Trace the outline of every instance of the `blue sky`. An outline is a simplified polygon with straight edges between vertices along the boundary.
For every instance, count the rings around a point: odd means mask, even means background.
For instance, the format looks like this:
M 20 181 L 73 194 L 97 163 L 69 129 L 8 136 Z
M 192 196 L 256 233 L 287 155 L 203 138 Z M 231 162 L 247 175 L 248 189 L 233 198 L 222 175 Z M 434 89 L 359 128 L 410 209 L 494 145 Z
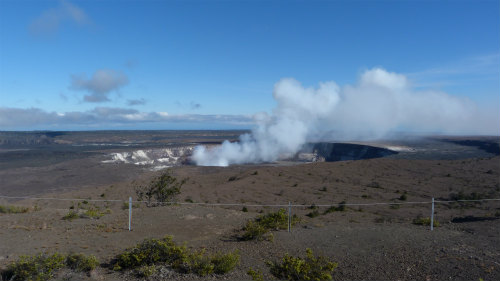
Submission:
M 458 97 L 466 97 L 486 111 L 498 112 L 500 107 L 500 1 L 110 1 L 18 1 L 0 0 L 0 130 L 69 129 L 211 129 L 251 127 L 253 114 L 263 111 L 270 112 L 276 105 L 272 95 L 274 84 L 284 77 L 293 77 L 307 87 L 316 87 L 321 81 L 334 81 L 340 86 L 356 84 L 362 71 L 377 67 L 406 76 L 417 89 L 442 91 Z

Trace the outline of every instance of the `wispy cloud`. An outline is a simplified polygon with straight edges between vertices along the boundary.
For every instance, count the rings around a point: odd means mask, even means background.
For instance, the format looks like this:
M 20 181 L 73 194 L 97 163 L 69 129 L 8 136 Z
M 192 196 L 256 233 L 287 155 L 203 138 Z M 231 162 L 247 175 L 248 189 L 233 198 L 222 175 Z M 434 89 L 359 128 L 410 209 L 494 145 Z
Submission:
M 128 108 L 106 107 L 97 107 L 91 110 L 59 113 L 55 112 L 48 112 L 38 108 L 22 108 L 0 107 L 0 128 L 8 129 L 41 128 L 45 128 L 62 127 L 66 128 L 87 126 L 91 127 L 113 125 L 137 125 L 151 123 L 155 123 L 164 124 L 167 128 L 169 124 L 178 123 L 198 123 L 202 126 L 216 123 L 239 126 L 243 126 L 252 124 L 253 120 L 251 116 L 237 115 L 212 115 L 190 114 L 169 114 L 166 112 L 143 112 L 133 109 Z
M 72 75 L 70 88 L 76 90 L 81 90 L 89 92 L 90 94 L 84 96 L 84 101 L 97 103 L 98 102 L 103 102 L 110 101 L 108 96 L 113 90 L 117 90 L 126 85 L 129 81 L 127 76 L 123 73 L 119 71 L 112 70 L 106 69 L 102 69 L 96 71 L 90 79 L 87 79 L 86 75 Z
M 485 55 L 466 58 L 420 71 L 404 74 L 409 78 L 416 83 L 417 87 L 439 86 L 462 85 L 477 83 L 481 81 L 491 81 L 495 82 L 500 80 L 500 53 L 494 53 Z
M 60 0 L 58 6 L 53 8 L 48 9 L 42 12 L 39 17 L 33 20 L 29 26 L 29 29 L 33 34 L 38 35 L 51 34 L 55 33 L 59 30 L 60 26 L 66 23 L 75 23 L 80 26 L 86 25 L 91 23 L 90 19 L 85 12 L 85 11 L 76 5 L 69 2 L 65 0 Z
M 146 104 L 146 100 L 143 98 L 139 98 L 141 99 L 131 99 L 127 100 L 127 105 L 131 106 L 142 105 Z

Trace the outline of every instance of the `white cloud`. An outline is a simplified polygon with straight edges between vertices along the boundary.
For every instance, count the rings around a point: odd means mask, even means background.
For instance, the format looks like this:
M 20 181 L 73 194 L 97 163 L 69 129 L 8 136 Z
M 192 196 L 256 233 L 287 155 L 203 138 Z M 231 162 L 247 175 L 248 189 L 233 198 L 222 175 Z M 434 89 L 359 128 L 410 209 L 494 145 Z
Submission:
M 70 3 L 69 1 L 61 0 L 57 7 L 48 9 L 42 12 L 40 16 L 33 20 L 29 27 L 29 28 L 32 33 L 37 35 L 50 34 L 57 32 L 59 30 L 60 26 L 66 23 L 71 22 L 75 23 L 80 26 L 85 25 L 90 23 L 91 21 L 83 9 L 74 4 Z
M 192 157 L 198 165 L 226 166 L 232 164 L 268 161 L 273 161 L 281 157 L 293 155 L 307 142 L 322 140 L 353 140 L 382 138 L 397 131 L 403 131 L 412 133 L 443 134 L 499 134 L 500 120 L 498 115 L 480 111 L 470 100 L 453 96 L 443 92 L 433 91 L 416 91 L 404 75 L 390 72 L 380 68 L 374 68 L 363 73 L 355 86 L 348 85 L 341 88 L 334 82 L 320 83 L 318 88 L 305 88 L 295 79 L 282 79 L 275 85 L 273 95 L 278 105 L 270 116 L 264 113 L 255 116 L 257 125 L 250 134 L 242 135 L 237 143 L 225 142 L 220 146 L 209 150 L 202 146 L 196 148 Z
M 180 123 L 199 123 L 201 128 L 203 124 L 209 129 L 211 124 L 223 124 L 239 126 L 251 124 L 252 120 L 250 117 L 239 115 L 172 115 L 165 112 L 141 112 L 136 109 L 108 107 L 97 107 L 89 111 L 77 112 L 48 112 L 38 108 L 18 108 L 0 107 L 0 128 L 14 130 L 36 128 L 46 129 L 55 127 L 69 129 L 73 127 L 91 127 L 124 125 L 139 126 L 142 124 L 153 123 L 164 124 L 167 128 L 169 124 Z
M 123 72 L 107 69 L 100 69 L 95 72 L 90 79 L 87 79 L 86 75 L 72 75 L 70 88 L 76 90 L 81 90 L 89 92 L 90 94 L 84 96 L 84 101 L 89 102 L 104 102 L 109 101 L 108 95 L 112 90 L 117 90 L 126 85 L 129 81 L 127 76 Z

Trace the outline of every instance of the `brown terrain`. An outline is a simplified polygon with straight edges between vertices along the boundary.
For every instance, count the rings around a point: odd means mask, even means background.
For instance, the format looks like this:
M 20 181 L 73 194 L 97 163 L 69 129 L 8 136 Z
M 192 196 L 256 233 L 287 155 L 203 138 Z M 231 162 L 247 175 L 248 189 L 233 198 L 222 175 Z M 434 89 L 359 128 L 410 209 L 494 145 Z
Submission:
M 135 187 L 164 172 L 140 169 L 132 164 L 98 164 L 89 160 L 74 160 L 38 167 L 22 167 L 2 170 L 2 195 L 87 199 L 88 203 L 112 211 L 98 219 L 79 218 L 71 221 L 62 219 L 79 200 L 0 199 L 0 205 L 16 205 L 30 207 L 30 212 L 18 214 L 0 214 L 0 268 L 5 268 L 21 255 L 33 255 L 41 252 L 77 253 L 92 254 L 98 257 L 103 265 L 88 275 L 63 270 L 57 275 L 56 280 L 137 280 L 131 272 L 116 272 L 105 267 L 117 254 L 147 238 L 160 238 L 166 235 L 173 235 L 176 242 L 185 242 L 194 249 L 206 248 L 208 252 L 240 250 L 241 262 L 235 270 L 225 275 L 202 277 L 177 273 L 165 268 L 148 279 L 152 280 L 251 279 L 246 273 L 250 267 L 262 270 L 265 279 L 272 279 L 265 262 L 278 260 L 286 253 L 297 256 L 304 256 L 306 247 L 337 262 L 338 266 L 333 275 L 335 280 L 500 280 L 500 201 L 462 202 L 438 202 L 435 206 L 435 219 L 441 224 L 431 232 L 429 226 L 416 225 L 411 222 L 418 217 L 430 217 L 431 203 L 410 204 L 414 202 L 446 201 L 461 198 L 500 198 L 500 155 L 450 160 L 433 160 L 386 158 L 331 162 L 248 165 L 237 165 L 226 167 L 177 166 L 169 169 L 176 178 L 187 180 L 176 200 L 181 204 L 148 208 L 145 203 L 133 203 L 132 231 L 128 231 L 128 209 L 123 208 L 124 202 L 90 201 L 115 199 L 127 201 L 130 195 L 136 200 Z M 293 206 L 291 211 L 302 219 L 289 233 L 285 230 L 273 231 L 274 241 L 241 241 L 237 239 L 246 221 L 263 213 L 279 210 L 280 206 L 251 206 L 256 205 L 288 205 L 289 201 Z M 36 190 L 36 174 L 42 185 L 48 173 L 54 173 L 63 184 Z M 347 202 L 346 210 L 323 214 L 329 204 L 335 206 L 342 201 Z M 318 206 L 319 216 L 313 217 L 305 216 L 313 211 L 312 205 Z M 356 204 L 381 203 L 403 203 L 400 205 L 348 205 Z M 13 191 L 6 188 L 6 183 L 26 188 Z M 110 181 L 88 179 L 94 173 L 97 178 L 110 178 Z M 82 175 L 75 166 L 87 171 Z M 241 205 L 208 205 L 225 203 Z M 246 205 L 248 212 L 242 210 Z

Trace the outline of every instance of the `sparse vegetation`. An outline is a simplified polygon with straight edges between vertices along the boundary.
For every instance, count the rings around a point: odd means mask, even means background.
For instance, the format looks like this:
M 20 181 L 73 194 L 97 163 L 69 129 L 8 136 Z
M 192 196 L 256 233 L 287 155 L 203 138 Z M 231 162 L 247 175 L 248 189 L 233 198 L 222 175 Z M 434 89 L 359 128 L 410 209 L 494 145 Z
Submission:
M 8 214 L 25 213 L 29 211 L 29 208 L 26 207 L 9 205 L 9 206 L 0 205 L 0 213 Z
M 66 258 L 60 254 L 56 253 L 51 255 L 41 254 L 33 256 L 22 256 L 15 262 L 8 266 L 7 271 L 3 273 L 4 280 L 28 280 L 39 281 L 48 280 L 54 277 L 54 273 L 65 266 L 64 262 Z
M 75 219 L 80 217 L 79 216 L 77 212 L 72 210 L 71 210 L 65 215 L 64 215 L 62 219 L 65 220 L 73 221 L 71 220 Z
M 309 209 L 313 210 L 309 213 L 305 215 L 311 218 L 313 218 L 319 216 L 320 214 L 318 210 L 318 207 L 314 205 L 313 205 L 309 207 Z
M 259 270 L 254 270 L 253 268 L 249 268 L 247 272 L 247 274 L 251 277 L 253 281 L 262 281 L 264 280 L 262 271 L 258 269 Z
M 270 271 L 272 275 L 279 279 L 286 280 L 332 280 L 332 274 L 338 265 L 337 263 L 333 262 L 322 256 L 315 257 L 311 249 L 307 249 L 305 258 L 294 257 L 287 255 L 282 258 L 281 262 L 269 262 L 266 264 L 270 267 Z
M 407 199 L 407 193 L 406 192 L 402 194 L 399 198 L 399 200 L 404 201 L 408 200 Z
M 271 240 L 272 235 L 266 235 L 270 230 L 288 229 L 288 216 L 285 209 L 280 209 L 278 212 L 270 213 L 263 215 L 258 216 L 255 220 L 249 220 L 244 228 L 245 232 L 241 238 L 243 240 Z M 300 219 L 294 214 L 291 218 L 291 226 L 295 225 Z
M 69 207 L 70 211 L 65 215 L 64 215 L 62 219 L 71 221 L 78 218 L 83 218 L 98 219 L 107 214 L 111 213 L 111 209 L 107 208 L 105 210 L 101 210 L 101 208 L 96 205 L 92 204 L 91 204 L 87 201 L 83 201 L 78 203 L 76 210 L 74 205 L 73 205 Z
M 51 279 L 58 270 L 66 267 L 76 271 L 89 272 L 97 267 L 99 263 L 96 257 L 91 255 L 89 257 L 82 254 L 72 254 L 67 256 L 57 253 L 49 255 L 41 253 L 33 256 L 22 256 L 15 262 L 9 265 L 6 271 L 2 272 L 2 276 L 3 280 L 25 280 L 42 281 Z
M 346 201 L 342 201 L 337 205 L 339 206 L 332 206 L 330 207 L 323 213 L 324 215 L 330 213 L 337 211 L 338 211 L 342 212 L 346 210 L 345 203 L 346 205 Z
M 248 209 L 245 205 L 242 209 L 242 212 L 248 212 Z
M 218 274 L 224 274 L 232 270 L 239 262 L 240 255 L 236 252 L 226 254 L 218 253 L 211 255 L 207 255 L 204 250 L 191 252 L 185 245 L 179 246 L 174 243 L 172 236 L 167 236 L 162 239 L 153 239 L 145 240 L 133 248 L 126 251 L 118 256 L 114 262 L 114 270 L 136 269 L 136 273 L 143 276 L 155 274 L 150 266 L 164 264 L 170 265 L 174 269 L 182 273 L 193 273 L 202 276 L 213 273 Z
M 157 267 L 154 265 L 143 265 L 135 270 L 135 275 L 136 273 L 137 277 L 143 278 L 147 278 L 151 276 L 157 272 Z
M 99 262 L 96 257 L 92 255 L 86 256 L 83 254 L 71 254 L 66 257 L 66 265 L 70 268 L 74 270 L 85 272 L 89 272 L 96 268 L 99 264 Z
M 174 177 L 173 177 L 169 171 L 167 171 L 159 176 L 152 179 L 148 185 L 144 186 L 140 186 L 136 187 L 136 194 L 139 201 L 147 201 L 147 206 L 151 207 L 168 204 L 168 202 L 173 200 L 180 192 L 181 188 L 185 183 L 188 180 L 186 179 L 179 181 Z
M 423 225 L 430 226 L 431 222 L 431 219 L 428 217 L 418 217 L 413 220 L 413 224 L 419 225 Z M 439 226 L 439 222 L 435 219 L 433 221 L 433 225 L 434 227 L 438 227 Z

